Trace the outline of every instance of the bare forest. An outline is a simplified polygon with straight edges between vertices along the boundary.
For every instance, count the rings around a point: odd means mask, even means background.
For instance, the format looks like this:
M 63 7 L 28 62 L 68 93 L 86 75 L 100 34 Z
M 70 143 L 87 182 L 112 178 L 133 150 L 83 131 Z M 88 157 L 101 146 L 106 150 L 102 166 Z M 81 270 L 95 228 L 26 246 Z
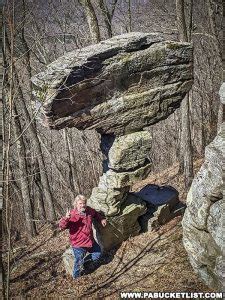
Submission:
M 5 297 L 9 300 L 12 269 L 20 262 L 15 262 L 13 252 L 18 241 L 22 241 L 26 244 L 30 239 L 39 237 L 44 225 L 55 232 L 57 221 L 71 205 L 75 196 L 79 193 L 89 197 L 93 188 L 97 186 L 99 179 L 103 172 L 102 165 L 103 158 L 100 149 L 100 135 L 94 130 L 80 131 L 74 127 L 60 130 L 49 130 L 44 121 L 42 104 L 35 95 L 31 77 L 44 70 L 46 66 L 67 52 L 100 42 L 113 36 L 129 32 L 155 32 L 170 40 L 189 42 L 193 44 L 194 70 L 194 82 L 185 102 L 168 118 L 153 125 L 148 129 L 152 135 L 152 147 L 149 155 L 153 164 L 152 177 L 169 169 L 172 175 L 176 167 L 178 176 L 182 177 L 183 194 L 186 194 L 194 176 L 194 164 L 204 157 L 204 149 L 214 138 L 222 121 L 222 105 L 219 100 L 219 90 L 222 80 L 222 1 L 212 0 L 187 1 L 175 0 L 52 0 L 8 0 L 3 6 L 3 97 L 3 240 Z

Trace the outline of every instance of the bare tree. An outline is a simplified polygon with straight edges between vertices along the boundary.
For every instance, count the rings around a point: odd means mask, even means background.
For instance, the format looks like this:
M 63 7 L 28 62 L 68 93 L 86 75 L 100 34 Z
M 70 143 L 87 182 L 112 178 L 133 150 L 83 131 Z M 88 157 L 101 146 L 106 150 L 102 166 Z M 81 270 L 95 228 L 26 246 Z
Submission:
M 183 100 L 181 106 L 181 123 L 182 127 L 181 136 L 181 169 L 183 169 L 185 177 L 185 185 L 187 189 L 190 185 L 194 176 L 193 171 L 193 154 L 191 134 L 190 121 L 190 103 L 189 105 L 190 97 L 190 93 L 188 93 Z M 188 33 L 185 15 L 184 0 L 176 0 L 177 25 L 180 39 L 181 41 L 186 42 L 188 41 Z M 191 12 L 193 8 L 193 1 L 191 0 Z M 191 19 L 192 17 L 192 11 L 191 13 Z
M 110 38 L 111 38 L 113 34 L 112 29 L 112 20 L 115 10 L 118 0 L 113 0 L 111 4 L 111 10 L 110 8 L 106 1 L 107 0 L 98 0 L 98 4 L 101 10 L 106 29 L 107 29 L 107 37 Z
M 86 17 L 89 28 L 92 43 L 96 43 L 100 42 L 100 32 L 99 28 L 98 21 L 94 8 L 90 0 L 80 0 L 81 5 L 84 7 Z
M 22 131 L 18 113 L 16 107 L 15 102 L 13 106 L 14 120 L 15 133 L 14 135 L 17 140 L 16 144 L 17 144 L 18 157 L 19 167 L 19 171 L 21 191 L 23 201 L 23 205 L 24 211 L 27 230 L 27 232 L 30 236 L 34 236 L 37 234 L 37 230 L 34 221 L 34 211 L 32 205 L 30 193 L 29 189 L 29 185 L 27 167 L 26 156 L 25 147 L 23 139 L 23 135 L 22 137 L 21 134 Z

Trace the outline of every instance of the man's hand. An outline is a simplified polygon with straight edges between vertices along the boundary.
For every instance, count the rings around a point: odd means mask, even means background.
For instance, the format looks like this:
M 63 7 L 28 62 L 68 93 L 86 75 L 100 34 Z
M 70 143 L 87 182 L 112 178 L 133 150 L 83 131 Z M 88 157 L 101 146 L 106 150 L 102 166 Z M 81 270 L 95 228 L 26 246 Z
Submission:
M 101 220 L 101 223 L 104 228 L 107 224 L 107 221 L 108 220 L 105 219 Z
M 70 210 L 67 210 L 66 214 L 66 218 L 69 219 L 71 216 Z

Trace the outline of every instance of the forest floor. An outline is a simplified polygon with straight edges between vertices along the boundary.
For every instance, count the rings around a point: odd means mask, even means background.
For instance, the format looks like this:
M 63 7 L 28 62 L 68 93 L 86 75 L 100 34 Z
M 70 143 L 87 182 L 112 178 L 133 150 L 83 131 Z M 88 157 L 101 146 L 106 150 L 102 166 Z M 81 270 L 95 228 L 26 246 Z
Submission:
M 182 228 L 181 223 L 182 217 L 179 216 L 162 226 L 156 231 L 143 233 L 137 236 L 124 241 L 119 248 L 110 252 L 105 256 L 104 263 L 93 273 L 74 280 L 70 276 L 65 273 L 62 262 L 62 254 L 68 246 L 68 232 L 63 232 L 53 228 L 48 225 L 43 226 L 38 236 L 29 240 L 22 239 L 13 244 L 12 266 L 10 286 L 11 294 L 11 299 L 20 299 L 23 297 L 30 299 L 120 299 L 120 292 L 127 291 L 160 291 L 193 292 L 197 291 L 206 292 L 211 290 L 202 283 L 193 271 L 182 243 Z M 183 191 L 183 179 L 178 173 L 178 167 L 174 166 L 155 176 L 152 175 L 145 180 L 134 187 L 135 191 L 140 188 L 149 183 L 170 185 L 176 188 L 180 193 L 180 200 L 184 202 L 186 196 Z M 202 162 L 200 160 L 195 163 L 195 170 L 198 170 Z

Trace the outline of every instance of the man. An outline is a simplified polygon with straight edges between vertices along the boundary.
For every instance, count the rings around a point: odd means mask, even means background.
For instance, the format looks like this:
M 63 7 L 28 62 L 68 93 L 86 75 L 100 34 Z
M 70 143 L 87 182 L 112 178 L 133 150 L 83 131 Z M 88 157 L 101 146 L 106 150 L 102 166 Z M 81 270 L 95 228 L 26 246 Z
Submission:
M 74 263 L 73 278 L 81 277 L 81 272 L 83 268 L 84 260 L 85 255 L 89 252 L 92 260 L 95 265 L 97 263 L 101 255 L 101 248 L 94 239 L 93 234 L 92 227 L 93 217 L 105 227 L 107 223 L 106 219 L 100 215 L 97 211 L 92 208 L 87 206 L 87 201 L 84 195 L 78 195 L 75 199 L 74 203 L 74 207 L 71 211 L 67 211 L 66 216 L 60 219 L 59 224 L 60 229 L 69 229 L 70 237 L 70 242 L 72 246 L 75 260 Z

